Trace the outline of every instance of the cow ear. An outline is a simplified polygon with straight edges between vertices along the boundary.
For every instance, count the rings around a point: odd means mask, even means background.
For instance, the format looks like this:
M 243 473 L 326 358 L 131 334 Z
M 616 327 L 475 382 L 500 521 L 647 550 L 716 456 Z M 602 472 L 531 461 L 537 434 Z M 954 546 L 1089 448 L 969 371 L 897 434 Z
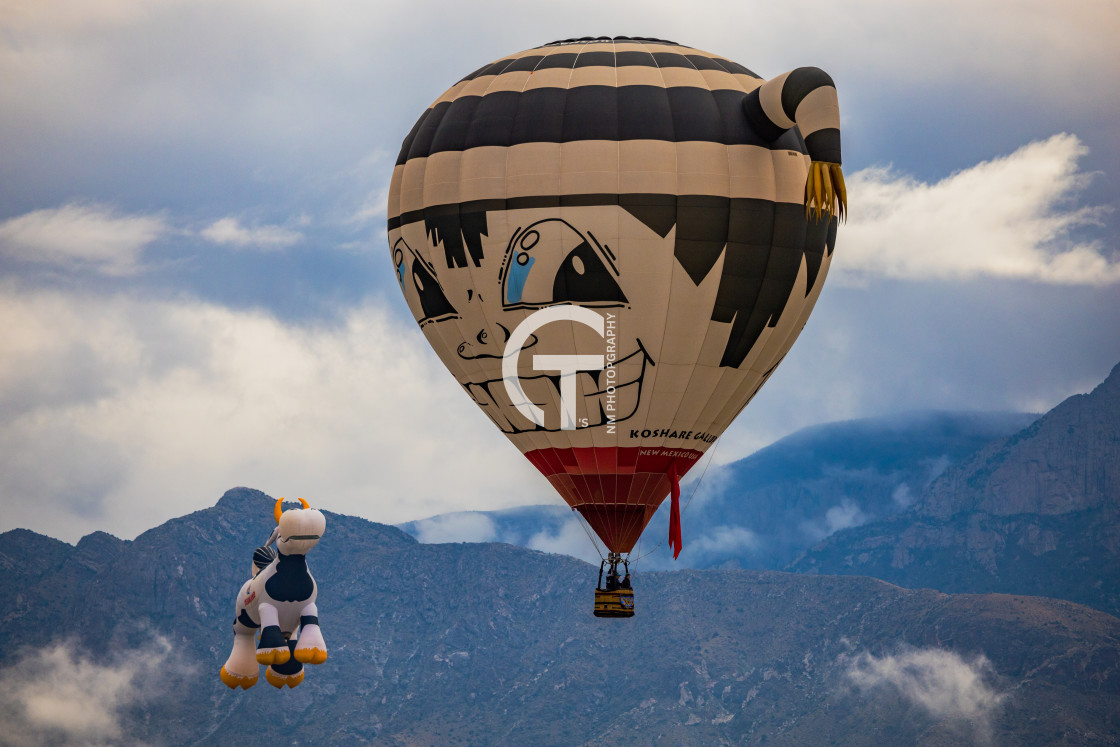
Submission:
M 279 525 L 272 532 L 269 538 L 264 545 L 266 547 L 273 544 L 279 537 L 280 531 Z

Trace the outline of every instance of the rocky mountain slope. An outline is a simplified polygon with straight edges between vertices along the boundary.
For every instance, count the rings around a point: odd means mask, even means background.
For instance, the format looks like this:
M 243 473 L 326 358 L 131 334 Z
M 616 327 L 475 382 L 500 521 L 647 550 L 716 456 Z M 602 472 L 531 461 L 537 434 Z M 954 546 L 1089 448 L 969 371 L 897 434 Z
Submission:
M 993 443 L 943 473 L 908 513 L 830 536 L 789 567 L 797 572 L 869 574 L 908 587 L 929 587 L 956 592 L 996 591 L 1053 596 L 1077 601 L 1116 614 L 1120 613 L 1120 364 L 1090 393 L 1071 397 L 1023 430 Z
M 640 574 L 635 580 L 639 614 L 632 620 L 599 620 L 589 614 L 596 569 L 571 558 L 499 544 L 421 544 L 397 529 L 329 513 L 326 536 L 307 558 L 320 586 L 320 618 L 331 656 L 295 690 L 276 691 L 263 681 L 250 691 L 229 691 L 216 677 L 231 643 L 233 596 L 248 572 L 250 553 L 272 530 L 271 500 L 255 490 L 230 491 L 212 508 L 171 521 L 129 542 L 94 533 L 74 547 L 20 529 L 0 535 L 0 594 L 11 602 L 0 615 L 0 683 L 6 694 L 0 713 L 7 734 L 38 737 L 26 743 L 99 741 L 118 744 L 349 743 L 365 740 L 378 744 L 597 744 L 616 740 L 645 744 L 957 744 L 968 742 L 1115 744 L 1120 740 L 1120 619 L 1067 602 L 1005 595 L 955 595 L 899 588 L 872 578 L 797 575 L 763 571 L 692 571 Z M 76 682 L 67 719 L 49 723 L 25 693 L 44 699 L 42 668 L 62 645 L 71 663 L 51 684 Z M 111 687 L 127 674 L 135 686 L 106 705 L 110 727 L 73 738 L 81 693 Z

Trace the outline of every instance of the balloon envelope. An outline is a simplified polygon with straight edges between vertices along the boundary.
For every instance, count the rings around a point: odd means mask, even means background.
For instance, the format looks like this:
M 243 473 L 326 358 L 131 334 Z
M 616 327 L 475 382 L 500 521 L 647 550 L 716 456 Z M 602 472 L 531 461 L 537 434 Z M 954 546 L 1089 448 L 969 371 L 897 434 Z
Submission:
M 813 68 L 800 68 L 769 83 L 735 62 L 670 42 L 622 37 L 562 41 L 505 57 L 460 80 L 425 111 L 405 140 L 394 170 L 388 204 L 388 235 L 394 270 L 410 309 L 433 348 L 470 397 L 615 552 L 629 552 L 657 507 L 767 380 L 798 336 L 820 292 L 834 246 L 836 218 L 808 216 L 804 194 L 811 161 L 839 161 L 839 133 L 832 80 Z

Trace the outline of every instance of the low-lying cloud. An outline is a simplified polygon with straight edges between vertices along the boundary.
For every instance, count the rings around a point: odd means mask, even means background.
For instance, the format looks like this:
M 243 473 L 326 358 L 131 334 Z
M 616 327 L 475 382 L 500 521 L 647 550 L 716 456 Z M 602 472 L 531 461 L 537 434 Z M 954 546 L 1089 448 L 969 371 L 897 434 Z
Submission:
M 593 533 L 580 524 L 581 520 L 573 513 L 570 518 L 566 518 L 560 526 L 544 529 L 530 537 L 524 546 L 543 552 L 568 555 L 592 563 L 601 560 L 602 554 L 606 552 L 598 539 L 592 540 Z
M 141 257 L 146 247 L 169 230 L 164 217 L 155 215 L 121 215 L 104 205 L 72 203 L 58 208 L 37 210 L 0 222 L 0 254 L 21 261 L 53 265 L 76 271 L 87 271 L 110 276 L 127 276 L 139 270 Z
M 910 650 L 879 657 L 867 652 L 845 658 L 845 677 L 861 694 L 870 695 L 879 690 L 891 690 L 935 720 L 962 721 L 971 727 L 975 739 L 987 742 L 990 738 L 992 724 L 1007 696 L 991 683 L 995 673 L 990 661 L 981 654 L 969 661 L 949 649 L 926 648 Z
M 737 526 L 719 526 L 689 542 L 682 549 L 682 554 L 686 552 L 691 556 L 726 555 L 740 555 L 758 548 L 760 544 L 760 540 L 757 534 L 748 528 Z
M 1098 223 L 1104 208 L 1077 206 L 1072 201 L 1086 185 L 1090 175 L 1078 169 L 1078 163 L 1089 151 L 1074 135 L 1062 134 L 1023 146 L 1011 154 L 983 162 L 931 184 L 880 167 L 853 173 L 849 179 L 850 219 L 844 230 L 844 252 L 836 254 L 835 272 L 850 282 L 865 276 L 884 275 L 897 278 L 953 280 L 976 277 L 1023 279 L 1052 284 L 1103 285 L 1120 282 L 1120 256 L 1096 242 L 1073 239 L 1074 231 Z
M 416 539 L 423 543 L 476 542 L 493 542 L 499 539 L 495 521 L 485 514 L 478 512 L 457 512 L 432 517 L 414 522 L 411 528 Z
M 843 498 L 840 503 L 828 508 L 823 515 L 801 524 L 801 531 L 814 542 L 825 538 L 841 530 L 860 526 L 868 522 L 870 517 L 862 510 L 859 504 L 849 498 Z
M 159 637 L 148 648 L 115 653 L 111 656 L 99 655 L 96 660 L 84 654 L 72 643 L 60 643 L 28 654 L 12 665 L 0 671 L 0 689 L 6 694 L 0 701 L 0 723 L 4 724 L 3 743 L 10 745 L 71 744 L 92 745 L 128 742 L 124 710 L 156 695 L 150 687 L 171 649 L 170 643 Z

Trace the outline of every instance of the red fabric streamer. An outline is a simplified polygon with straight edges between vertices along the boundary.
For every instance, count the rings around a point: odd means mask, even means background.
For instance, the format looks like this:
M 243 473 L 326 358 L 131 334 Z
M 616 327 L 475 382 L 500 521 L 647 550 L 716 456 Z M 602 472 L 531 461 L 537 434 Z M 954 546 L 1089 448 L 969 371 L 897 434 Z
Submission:
M 670 547 L 673 551 L 673 556 L 676 560 L 682 550 L 682 540 L 680 514 L 680 488 L 675 464 L 671 464 L 669 474 L 671 485 L 671 507 L 668 542 Z

